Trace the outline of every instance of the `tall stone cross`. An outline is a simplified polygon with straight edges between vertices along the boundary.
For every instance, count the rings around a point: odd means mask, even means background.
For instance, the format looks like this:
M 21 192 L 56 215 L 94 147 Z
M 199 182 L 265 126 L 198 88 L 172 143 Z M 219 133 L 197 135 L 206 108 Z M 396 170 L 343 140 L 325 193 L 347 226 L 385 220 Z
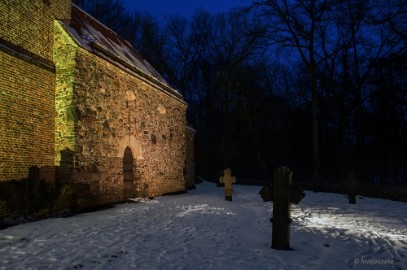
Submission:
M 233 191 L 232 184 L 235 183 L 236 183 L 236 177 L 231 175 L 231 169 L 228 168 L 224 170 L 224 175 L 220 177 L 219 182 L 224 184 L 224 186 L 225 200 L 230 201 L 232 201 L 232 195 Z
M 290 250 L 290 225 L 291 221 L 290 205 L 291 203 L 298 204 L 305 195 L 300 187 L 292 185 L 292 172 L 288 167 L 281 166 L 273 172 L 273 183 L 272 187 L 266 186 L 261 189 L 260 194 L 264 201 L 273 201 L 273 217 L 269 220 L 273 223 L 272 230 L 272 248 L 275 249 Z

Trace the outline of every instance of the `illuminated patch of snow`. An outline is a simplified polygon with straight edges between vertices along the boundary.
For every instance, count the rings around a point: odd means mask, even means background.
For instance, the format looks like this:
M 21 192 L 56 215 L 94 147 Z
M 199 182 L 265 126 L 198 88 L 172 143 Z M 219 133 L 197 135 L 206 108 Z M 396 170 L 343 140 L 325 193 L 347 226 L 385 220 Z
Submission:
M 140 203 L 127 203 L 118 205 L 113 208 L 66 218 L 53 218 L 8 228 L 0 231 L 0 269 L 206 269 L 398 269 L 405 270 L 407 263 L 407 210 L 406 203 L 367 198 L 357 201 L 357 205 L 350 205 L 344 195 L 307 192 L 306 197 L 297 205 L 292 206 L 291 243 L 292 251 L 271 250 L 272 226 L 269 220 L 272 215 L 272 203 L 264 203 L 258 194 L 260 187 L 234 185 L 233 202 L 224 201 L 223 189 L 212 183 L 204 182 L 188 193 L 174 196 L 164 196 Z
M 187 215 L 196 214 L 194 213 L 207 214 L 216 214 L 218 215 L 223 214 L 232 215 L 236 214 L 234 212 L 225 210 L 225 208 L 213 207 L 211 207 L 207 204 L 200 204 L 196 205 L 180 206 L 176 207 L 179 208 L 183 211 L 182 212 L 175 215 L 178 217 L 183 217 Z

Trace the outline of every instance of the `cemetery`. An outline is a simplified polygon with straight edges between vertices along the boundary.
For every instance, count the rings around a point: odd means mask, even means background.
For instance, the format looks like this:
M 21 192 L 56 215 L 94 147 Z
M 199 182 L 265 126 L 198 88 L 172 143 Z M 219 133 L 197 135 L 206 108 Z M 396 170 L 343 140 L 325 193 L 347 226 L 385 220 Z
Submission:
M 384 17 L 380 22 L 363 19 L 362 11 L 373 12 L 351 2 L 331 3 L 334 8 L 322 5 L 315 11 L 316 1 L 253 1 L 248 7 L 215 15 L 197 12 L 192 21 L 172 17 L 167 19 L 167 29 L 147 15 L 128 14 L 121 1 L 100 1 L 44 0 L 0 2 L 0 134 L 0 269 L 329 269 L 407 269 L 407 207 L 405 123 L 405 78 L 393 69 L 405 55 L 402 49 L 392 52 L 406 39 L 393 20 L 399 15 Z M 381 48 L 389 54 L 361 57 L 358 53 L 356 18 L 361 25 L 387 26 L 393 38 Z M 300 62 L 287 68 L 285 62 L 262 63 L 268 43 L 298 50 Z M 324 28 L 337 27 L 338 40 L 350 39 L 330 53 L 334 47 L 326 37 Z M 351 37 L 335 19 L 343 15 L 350 18 Z M 395 106 L 390 110 L 381 99 L 388 91 Z M 273 20 L 263 20 L 267 13 Z

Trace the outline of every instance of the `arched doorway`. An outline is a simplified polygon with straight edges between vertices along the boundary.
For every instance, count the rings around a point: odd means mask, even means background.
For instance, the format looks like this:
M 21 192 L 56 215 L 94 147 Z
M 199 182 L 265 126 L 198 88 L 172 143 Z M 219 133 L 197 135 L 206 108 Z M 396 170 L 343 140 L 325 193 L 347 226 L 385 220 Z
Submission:
M 132 152 L 130 148 L 126 147 L 123 158 L 123 171 L 124 191 L 124 197 L 127 198 L 134 196 L 134 160 Z

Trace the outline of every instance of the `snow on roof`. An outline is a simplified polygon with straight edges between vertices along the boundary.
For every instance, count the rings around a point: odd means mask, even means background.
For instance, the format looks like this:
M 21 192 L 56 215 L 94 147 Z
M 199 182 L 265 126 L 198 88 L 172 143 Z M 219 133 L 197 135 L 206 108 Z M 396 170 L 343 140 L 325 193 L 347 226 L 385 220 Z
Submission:
M 65 28 L 78 43 L 81 47 L 102 57 L 124 69 L 129 70 L 129 69 L 160 88 L 170 94 L 175 95 L 180 99 L 181 95 L 175 89 L 171 87 L 165 79 L 138 53 L 129 42 L 123 39 L 110 29 L 78 7 L 73 4 L 72 11 L 72 17 L 70 21 L 62 21 L 62 23 Z

